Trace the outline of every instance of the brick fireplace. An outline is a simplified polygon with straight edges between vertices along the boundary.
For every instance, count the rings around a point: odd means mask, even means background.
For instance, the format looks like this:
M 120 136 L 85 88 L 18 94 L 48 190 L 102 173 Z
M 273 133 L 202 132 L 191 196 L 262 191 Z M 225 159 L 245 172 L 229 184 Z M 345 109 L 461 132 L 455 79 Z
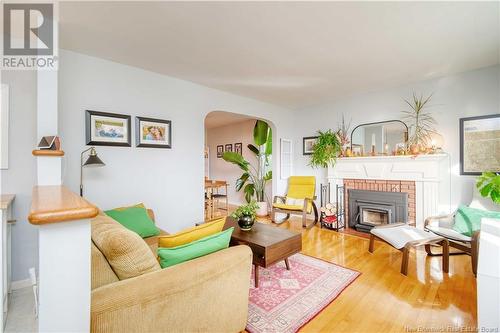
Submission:
M 395 192 L 402 192 L 407 193 L 408 215 L 408 221 L 415 222 L 417 228 L 423 229 L 425 218 L 436 215 L 450 213 L 452 209 L 450 198 L 450 165 L 449 156 L 445 154 L 433 154 L 413 156 L 370 156 L 339 158 L 335 164 L 328 167 L 328 181 L 331 185 L 330 198 L 334 201 L 336 197 L 335 189 L 337 185 L 346 187 L 345 200 L 348 200 L 348 189 L 358 190 Z
M 416 190 L 415 181 L 384 180 L 360 179 L 351 179 L 347 178 L 343 179 L 344 189 L 344 202 L 346 221 L 346 225 L 350 225 L 352 224 L 349 220 L 349 215 L 353 215 L 349 211 L 349 190 L 358 190 L 382 192 L 392 192 L 407 193 L 408 198 L 407 217 L 408 223 L 414 223 L 416 219 Z

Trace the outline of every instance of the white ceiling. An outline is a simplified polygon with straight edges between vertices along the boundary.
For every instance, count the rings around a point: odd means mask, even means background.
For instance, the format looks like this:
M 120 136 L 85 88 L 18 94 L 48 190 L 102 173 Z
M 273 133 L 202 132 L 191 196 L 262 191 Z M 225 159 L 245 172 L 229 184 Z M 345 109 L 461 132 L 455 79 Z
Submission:
M 213 111 L 208 114 L 205 119 L 205 128 L 209 129 L 241 122 L 250 120 L 251 119 L 255 119 L 250 117 L 238 114 L 222 111 Z
M 61 47 L 191 81 L 211 87 L 293 108 L 329 102 L 338 98 L 360 92 L 371 91 L 487 66 L 499 63 L 500 31 L 498 2 L 144 2 L 62 2 L 60 6 L 60 27 Z

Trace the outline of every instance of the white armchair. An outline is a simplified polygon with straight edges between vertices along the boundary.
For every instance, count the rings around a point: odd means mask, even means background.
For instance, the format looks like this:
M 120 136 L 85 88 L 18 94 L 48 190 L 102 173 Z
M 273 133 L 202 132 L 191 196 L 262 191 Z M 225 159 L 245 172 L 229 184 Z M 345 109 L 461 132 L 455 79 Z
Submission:
M 424 228 L 442 237 L 447 238 L 451 246 L 463 252 L 450 252 L 451 255 L 467 254 L 471 256 L 472 270 L 475 276 L 477 274 L 477 269 L 479 250 L 479 239 L 480 231 L 475 231 L 471 237 L 466 236 L 454 230 L 453 226 L 455 222 L 455 213 L 452 214 L 430 217 L 425 220 Z M 500 206 L 496 205 L 488 198 L 482 198 L 476 190 L 474 190 L 473 200 L 468 207 L 481 209 L 485 210 L 500 211 Z M 435 256 L 442 255 L 432 253 L 430 245 L 426 245 L 425 248 L 428 255 Z

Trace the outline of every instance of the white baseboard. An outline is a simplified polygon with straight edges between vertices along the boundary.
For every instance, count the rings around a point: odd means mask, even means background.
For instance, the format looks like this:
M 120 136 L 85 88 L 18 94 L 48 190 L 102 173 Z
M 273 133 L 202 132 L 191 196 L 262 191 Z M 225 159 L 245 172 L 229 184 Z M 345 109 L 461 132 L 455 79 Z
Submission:
M 28 279 L 13 281 L 11 283 L 11 290 L 17 290 L 32 286 L 32 283 L 30 278 L 26 278 Z

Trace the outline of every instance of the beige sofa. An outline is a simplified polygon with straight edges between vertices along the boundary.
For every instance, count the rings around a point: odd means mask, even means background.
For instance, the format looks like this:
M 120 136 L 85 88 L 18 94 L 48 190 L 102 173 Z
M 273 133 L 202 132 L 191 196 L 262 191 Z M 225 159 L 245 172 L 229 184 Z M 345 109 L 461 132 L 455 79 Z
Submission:
M 93 232 L 92 254 L 91 332 L 237 332 L 245 329 L 247 317 L 252 255 L 251 250 L 246 246 L 236 246 L 199 258 L 164 269 L 159 270 L 128 279 L 120 280 L 104 255 L 95 244 Z M 156 251 L 157 236 L 145 239 L 152 252 Z

